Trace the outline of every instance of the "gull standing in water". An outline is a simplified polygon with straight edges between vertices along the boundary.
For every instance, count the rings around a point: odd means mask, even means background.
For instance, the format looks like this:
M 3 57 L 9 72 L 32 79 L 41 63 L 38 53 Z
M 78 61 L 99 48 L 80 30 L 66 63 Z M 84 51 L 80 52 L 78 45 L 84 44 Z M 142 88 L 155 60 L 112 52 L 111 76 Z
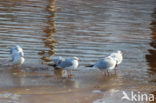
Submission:
M 117 67 L 122 61 L 123 59 L 123 52 L 119 50 L 118 51 L 110 54 L 111 58 L 112 56 L 116 61 L 117 62 L 115 66 L 115 73 L 116 75 Z
M 117 62 L 116 61 L 113 57 L 109 56 L 108 57 L 104 57 L 106 58 L 100 60 L 96 63 L 94 65 L 88 66 L 86 67 L 92 67 L 100 69 L 102 71 L 104 71 L 106 77 L 106 71 L 109 77 L 110 75 L 110 73 L 109 72 L 115 68 Z
M 15 66 L 23 64 L 25 60 L 24 57 L 24 53 L 22 48 L 18 45 L 16 46 L 11 48 L 10 51 L 10 53 L 12 58 L 11 62 L 12 60 L 13 65 L 17 65 Z
M 78 65 L 79 65 L 78 60 L 79 62 L 79 58 L 75 57 L 71 57 L 73 58 L 68 58 L 61 61 L 56 67 L 57 68 L 63 69 L 68 71 L 67 72 L 69 71 L 70 73 L 70 77 L 71 75 L 71 70 L 73 70 L 77 69 Z M 68 75 L 69 77 L 69 74 Z
M 24 53 L 22 48 L 18 45 L 17 45 L 14 47 L 10 48 L 10 53 L 12 57 L 13 60 L 14 55 L 17 55 L 18 53 L 22 53 L 21 54 L 24 58 Z

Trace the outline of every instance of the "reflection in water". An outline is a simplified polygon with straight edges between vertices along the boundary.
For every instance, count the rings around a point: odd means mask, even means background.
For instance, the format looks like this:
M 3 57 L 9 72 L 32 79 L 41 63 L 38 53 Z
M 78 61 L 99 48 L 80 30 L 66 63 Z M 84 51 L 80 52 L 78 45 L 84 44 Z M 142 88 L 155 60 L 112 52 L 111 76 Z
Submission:
M 61 77 L 68 77 L 67 71 L 62 69 L 56 68 L 54 70 L 54 75 L 55 73 L 56 77 L 60 78 Z
M 67 86 L 69 88 L 79 88 L 80 84 L 79 81 L 72 79 L 65 79 L 63 82 L 65 86 Z
M 151 28 L 152 34 L 151 32 L 152 38 L 152 40 L 150 44 L 153 48 L 154 49 L 150 49 L 148 50 L 150 54 L 146 55 L 146 59 L 150 67 L 149 71 L 150 69 L 151 72 L 149 73 L 153 73 L 151 74 L 156 73 L 156 9 L 154 9 L 154 13 L 152 15 L 153 19 L 151 23 Z
M 47 37 L 44 39 L 43 40 L 45 44 L 46 45 L 44 46 L 49 48 L 49 50 L 44 50 L 39 53 L 40 55 L 44 55 L 43 56 L 41 59 L 43 60 L 43 64 L 45 62 L 53 61 L 50 59 L 50 55 L 51 56 L 55 54 L 54 48 L 55 50 L 55 45 L 57 42 L 53 37 L 53 36 L 56 32 L 55 23 L 55 19 L 54 21 L 56 11 L 57 9 L 56 4 L 56 0 L 50 0 L 50 2 L 47 8 L 47 10 L 50 12 L 51 16 L 50 14 L 48 22 L 49 24 L 47 27 L 44 31 L 46 34 L 45 36 Z

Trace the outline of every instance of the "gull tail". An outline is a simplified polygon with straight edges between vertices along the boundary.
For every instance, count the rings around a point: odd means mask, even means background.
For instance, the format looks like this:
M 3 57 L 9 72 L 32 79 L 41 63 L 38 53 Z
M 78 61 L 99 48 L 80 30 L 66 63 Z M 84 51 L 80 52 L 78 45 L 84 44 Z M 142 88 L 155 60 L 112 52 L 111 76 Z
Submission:
M 54 64 L 48 64 L 48 66 L 51 66 L 56 67 L 58 65 Z
M 95 65 L 88 65 L 85 67 L 93 67 Z

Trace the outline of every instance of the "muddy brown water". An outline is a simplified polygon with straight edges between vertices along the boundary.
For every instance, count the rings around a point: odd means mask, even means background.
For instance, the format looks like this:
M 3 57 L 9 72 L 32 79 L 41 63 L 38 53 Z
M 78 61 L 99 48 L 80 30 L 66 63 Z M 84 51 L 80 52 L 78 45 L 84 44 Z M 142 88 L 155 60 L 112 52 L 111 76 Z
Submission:
M 0 59 L 1 63 L 0 70 L 0 103 L 123 103 L 131 103 L 131 101 L 126 100 L 122 101 L 121 98 L 123 96 L 122 91 L 126 91 L 130 95 L 132 91 L 138 91 L 140 93 L 150 93 L 155 94 L 156 88 L 156 48 L 156 40 L 156 0 L 74 0 L 0 0 Z M 122 63 L 118 67 L 117 75 L 112 74 L 111 77 L 106 77 L 99 71 L 95 69 L 85 67 L 86 65 L 95 63 L 98 60 L 104 57 L 115 50 L 122 50 L 124 53 L 124 58 Z M 76 56 L 80 58 L 80 61 L 78 70 L 72 72 L 73 74 L 72 78 L 63 77 L 58 73 L 55 72 L 52 67 L 46 65 L 51 62 L 56 56 L 61 56 L 66 58 Z M 20 45 L 24 49 L 25 57 L 25 63 L 21 67 L 17 68 L 10 66 L 3 66 L 10 59 L 9 48 L 16 45 Z

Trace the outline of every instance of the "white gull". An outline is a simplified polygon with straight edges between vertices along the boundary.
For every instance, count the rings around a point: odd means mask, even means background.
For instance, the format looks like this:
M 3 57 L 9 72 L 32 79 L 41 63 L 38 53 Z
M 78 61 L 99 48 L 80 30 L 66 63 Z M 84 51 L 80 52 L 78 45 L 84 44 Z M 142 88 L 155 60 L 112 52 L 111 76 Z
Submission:
M 103 71 L 105 75 L 105 77 L 107 73 L 109 77 L 110 75 L 110 73 L 109 72 L 115 68 L 117 62 L 116 61 L 113 57 L 109 56 L 108 56 L 103 59 L 101 59 L 93 65 L 87 66 L 88 67 L 92 67 L 97 68 L 102 71 Z
M 115 73 L 116 75 L 117 66 L 122 62 L 123 58 L 123 52 L 119 50 L 115 52 L 110 54 L 110 56 L 114 58 L 116 61 L 117 62 L 115 68 Z
M 77 57 L 71 57 L 73 58 L 68 58 L 61 61 L 56 67 L 57 68 L 63 69 L 68 71 L 67 72 L 69 71 L 70 73 L 70 77 L 71 75 L 71 70 L 73 70 L 77 69 L 77 68 L 79 64 L 78 60 L 79 62 L 79 58 Z M 68 76 L 69 76 L 69 75 L 68 74 Z
M 10 52 L 12 59 L 13 60 L 11 60 L 13 65 L 17 65 L 15 66 L 23 64 L 25 60 L 24 57 L 24 53 L 22 48 L 18 45 L 14 47 L 13 46 L 10 50 Z

